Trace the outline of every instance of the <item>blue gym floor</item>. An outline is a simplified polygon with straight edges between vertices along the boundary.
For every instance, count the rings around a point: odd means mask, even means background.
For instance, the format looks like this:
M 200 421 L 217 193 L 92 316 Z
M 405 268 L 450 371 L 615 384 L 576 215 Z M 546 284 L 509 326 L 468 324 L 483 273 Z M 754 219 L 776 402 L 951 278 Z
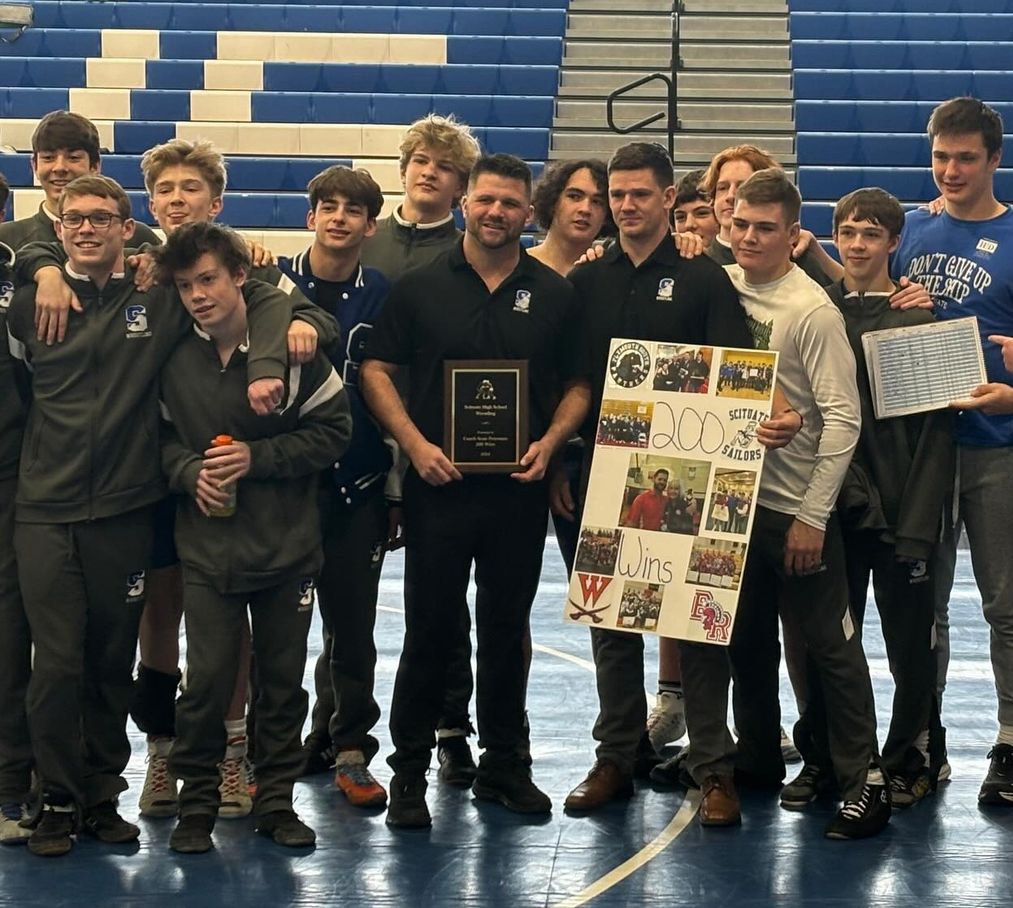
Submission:
M 695 821 L 695 799 L 638 785 L 637 797 L 582 819 L 564 816 L 561 802 L 594 761 L 590 730 L 597 708 L 587 632 L 560 622 L 565 577 L 553 536 L 549 536 L 540 594 L 531 619 L 535 648 L 529 697 L 535 779 L 553 798 L 553 816 L 535 823 L 439 784 L 431 772 L 429 798 L 434 827 L 428 832 L 392 832 L 385 827 L 383 811 L 363 813 L 349 806 L 324 775 L 296 785 L 296 809 L 319 833 L 316 850 L 293 854 L 254 834 L 248 820 L 218 822 L 212 854 L 182 857 L 166 848 L 173 820 L 142 820 L 140 845 L 116 848 L 83 837 L 68 858 L 42 860 L 15 846 L 0 849 L 0 905 L 162 906 L 173 899 L 184 908 L 258 906 L 480 906 L 484 908 L 660 906 L 909 906 L 974 908 L 1013 905 L 1013 809 L 978 809 L 976 796 L 995 729 L 995 698 L 988 658 L 988 637 L 965 551 L 961 551 L 951 608 L 953 655 L 944 712 L 953 777 L 936 795 L 894 818 L 888 830 L 876 839 L 854 843 L 825 841 L 821 831 L 834 806 L 826 804 L 808 813 L 785 813 L 771 794 L 743 793 L 743 827 L 703 831 Z M 403 562 L 399 553 L 386 562 L 377 627 L 378 698 L 386 716 L 402 635 L 400 578 Z M 882 721 L 892 690 L 874 607 L 870 605 L 865 637 Z M 143 737 L 137 733 L 121 812 L 133 819 L 145 767 Z M 390 750 L 385 725 L 380 725 L 381 753 L 373 768 L 385 784 L 391 775 L 382 758 Z M 786 721 L 794 721 L 794 704 L 785 681 L 782 696 Z M 654 641 L 649 642 L 648 683 L 656 670 Z M 319 624 L 310 632 L 313 655 L 319 647 Z

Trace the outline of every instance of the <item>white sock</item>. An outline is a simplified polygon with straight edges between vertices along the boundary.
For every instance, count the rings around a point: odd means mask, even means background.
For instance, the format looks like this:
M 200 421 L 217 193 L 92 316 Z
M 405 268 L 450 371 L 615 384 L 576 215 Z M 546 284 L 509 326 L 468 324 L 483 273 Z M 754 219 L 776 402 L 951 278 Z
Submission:
M 227 741 L 225 759 L 242 760 L 247 754 L 246 721 L 245 717 L 237 720 L 226 720 L 224 724 Z
M 996 741 L 997 744 L 1005 744 L 1013 747 L 1013 726 L 1007 725 L 1000 725 Z
M 155 756 L 163 758 L 167 758 L 174 742 L 174 738 L 159 737 L 161 738 L 148 739 L 147 744 L 149 756 Z
M 467 737 L 467 732 L 465 729 L 457 728 L 441 728 L 437 730 L 437 737 L 439 740 L 456 737 Z
M 917 737 L 913 743 L 914 747 L 919 751 L 923 758 L 925 767 L 929 765 L 930 759 L 928 751 L 929 731 L 925 728 Z
M 881 786 L 885 785 L 885 780 L 881 770 L 875 767 L 870 767 L 867 774 L 866 784 L 874 786 Z
M 338 753 L 336 759 L 336 765 L 365 765 L 365 760 L 364 753 L 360 750 L 346 750 Z

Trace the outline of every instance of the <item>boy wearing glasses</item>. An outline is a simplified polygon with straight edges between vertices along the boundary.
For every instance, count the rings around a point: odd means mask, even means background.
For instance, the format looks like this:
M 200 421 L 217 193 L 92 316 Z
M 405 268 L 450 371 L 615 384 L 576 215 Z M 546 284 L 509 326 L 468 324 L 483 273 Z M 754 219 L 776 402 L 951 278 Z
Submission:
M 136 840 L 139 828 L 118 816 L 116 798 L 127 786 L 121 775 L 131 753 L 125 727 L 146 571 L 151 552 L 152 505 L 166 495 L 158 454 L 157 374 L 191 324 L 187 314 L 161 291 L 140 293 L 124 260 L 124 247 L 135 231 L 128 198 L 120 186 L 106 177 L 88 174 L 68 183 L 60 197 L 58 233 L 68 258 L 64 272 L 83 309 L 69 313 L 71 329 L 62 344 L 50 346 L 37 338 L 34 326 L 35 284 L 26 284 L 15 293 L 7 318 L 12 353 L 31 367 L 32 401 L 26 426 L 15 505 L 15 543 L 23 601 L 36 650 L 26 706 L 44 810 L 27 846 L 36 855 L 67 854 L 78 827 L 109 844 Z M 248 291 L 250 304 L 270 316 L 251 326 L 251 349 L 263 350 L 247 374 L 282 378 L 285 358 L 285 329 L 290 313 L 286 295 L 261 283 Z

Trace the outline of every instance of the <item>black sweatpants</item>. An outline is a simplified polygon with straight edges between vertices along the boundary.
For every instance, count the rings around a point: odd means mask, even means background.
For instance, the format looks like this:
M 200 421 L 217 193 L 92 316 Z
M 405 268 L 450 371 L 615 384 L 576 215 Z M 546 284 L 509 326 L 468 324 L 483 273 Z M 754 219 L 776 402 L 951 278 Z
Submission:
M 337 751 L 362 750 L 368 763 L 378 751 L 378 742 L 371 732 L 381 714 L 374 696 L 376 653 L 374 634 L 378 589 L 388 530 L 387 507 L 382 494 L 377 494 L 353 507 L 348 507 L 327 492 L 321 496 L 324 561 L 317 584 L 317 594 L 324 631 L 324 646 L 315 666 L 314 676 L 316 699 L 312 712 L 311 733 L 322 742 L 331 742 Z
M 921 732 L 928 728 L 930 761 L 936 769 L 942 761 L 942 747 L 936 691 L 937 657 L 933 640 L 935 601 L 935 575 L 933 561 L 900 562 L 896 559 L 894 546 L 884 543 L 876 532 L 858 531 L 843 534 L 851 609 L 860 632 L 863 625 L 870 574 L 895 689 L 889 730 L 882 751 L 883 763 L 888 772 L 917 772 L 925 761 L 914 745 Z
M 470 477 L 439 487 L 429 486 L 411 469 L 405 480 L 404 497 L 406 544 L 405 593 L 406 634 L 393 695 L 390 725 L 395 751 L 388 761 L 397 774 L 421 775 L 428 769 L 450 663 L 455 648 L 473 562 L 476 582 L 477 676 L 479 746 L 484 749 L 479 766 L 480 775 L 491 775 L 526 763 L 529 745 L 525 714 L 528 621 L 540 574 L 547 521 L 546 483 L 522 484 L 503 476 Z
M 128 787 L 121 775 L 132 753 L 126 730 L 127 710 L 131 695 L 138 626 L 144 602 L 145 571 L 151 556 L 152 510 L 148 507 L 93 521 L 63 524 L 15 523 L 15 542 L 21 590 L 35 648 L 33 668 L 27 696 L 27 711 L 32 747 L 44 797 L 54 802 L 71 798 L 85 808 L 110 800 Z
M 825 722 L 832 764 L 842 796 L 849 800 L 858 798 L 871 760 L 876 756 L 875 715 L 871 683 L 860 636 L 849 610 L 843 548 L 839 527 L 833 516 L 827 526 L 823 554 L 823 570 L 807 576 L 786 576 L 783 565 L 785 537 L 794 517 L 758 506 L 753 527 L 732 638 L 727 655 L 718 648 L 698 645 L 683 647 L 683 681 L 693 774 L 698 782 L 713 772 L 724 772 L 731 763 L 758 781 L 774 784 L 783 779 L 785 770 L 780 744 L 778 605 L 798 621 L 816 672 L 813 681 L 820 686 L 827 705 Z M 729 664 L 734 681 L 733 708 L 739 736 L 737 754 L 725 725 Z M 813 698 L 811 693 L 801 722 L 806 722 Z M 692 755 L 698 748 L 708 761 L 696 761 Z
M 301 731 L 307 712 L 308 697 L 302 686 L 306 658 L 307 637 L 313 611 L 313 581 L 301 572 L 272 587 L 250 592 L 223 594 L 215 589 L 206 577 L 184 565 L 184 613 L 187 641 L 186 687 L 177 705 L 176 736 L 169 758 L 170 771 L 183 782 L 180 797 L 180 815 L 197 814 L 216 815 L 220 802 L 218 765 L 227 745 L 223 722 L 234 688 L 238 668 L 240 632 L 249 610 L 252 626 L 252 645 L 256 668 L 256 723 L 253 743 L 256 755 L 258 788 L 254 801 L 254 814 L 292 809 L 292 789 L 301 767 Z
M 14 499 L 17 482 L 16 477 L 0 480 L 0 803 L 19 802 L 26 800 L 30 786 L 32 755 L 25 705 L 31 667 L 31 636 L 19 589 L 14 543 Z

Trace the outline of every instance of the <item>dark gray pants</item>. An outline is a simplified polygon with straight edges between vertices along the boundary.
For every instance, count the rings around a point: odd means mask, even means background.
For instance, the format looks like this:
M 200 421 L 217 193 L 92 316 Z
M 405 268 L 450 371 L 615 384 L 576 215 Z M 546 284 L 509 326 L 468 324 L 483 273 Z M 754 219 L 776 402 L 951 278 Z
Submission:
M 314 673 L 316 699 L 312 712 L 311 734 L 323 744 L 330 742 L 337 751 L 362 750 L 368 763 L 378 751 L 378 740 L 370 733 L 381 715 L 374 697 L 374 681 L 377 656 L 374 637 L 378 589 L 388 530 L 387 507 L 382 494 L 376 495 L 352 508 L 333 500 L 333 496 L 325 496 L 322 515 L 324 560 L 317 586 L 317 594 L 324 631 L 322 651 L 316 662 Z
M 28 622 L 20 596 L 14 547 L 14 498 L 17 480 L 13 478 L 0 480 L 0 803 L 24 801 L 28 795 L 32 763 L 32 753 L 26 714 L 25 703 L 31 668 L 31 639 Z
M 844 799 L 857 799 L 876 750 L 876 726 L 871 682 L 858 628 L 854 627 L 848 606 L 846 576 L 840 531 L 833 517 L 827 527 L 823 556 L 824 571 L 801 577 L 785 575 L 783 567 L 784 539 L 794 517 L 757 507 L 731 644 L 726 655 L 718 647 L 684 646 L 683 680 L 693 773 L 698 782 L 712 773 L 727 772 L 733 764 L 756 781 L 774 784 L 785 777 L 780 745 L 778 605 L 794 616 L 804 636 L 818 689 L 811 692 L 800 726 L 816 697 L 824 698 L 828 746 L 839 788 Z M 737 754 L 726 727 L 729 662 L 734 681 L 733 708 L 739 735 Z M 817 722 L 808 726 L 815 735 Z
M 646 726 L 647 710 L 644 673 L 644 640 L 642 634 L 603 629 L 592 628 L 590 632 L 599 701 L 599 712 L 593 728 L 593 737 L 599 742 L 596 751 L 597 758 L 611 760 L 626 774 L 632 774 Z
M 300 573 L 270 588 L 240 594 L 220 594 L 203 575 L 184 566 L 184 613 L 187 641 L 186 687 L 177 705 L 175 740 L 168 760 L 172 773 L 184 783 L 180 793 L 180 815 L 197 814 L 216 815 L 220 801 L 218 764 L 226 747 L 226 735 L 222 719 L 229 705 L 238 668 L 240 632 L 249 608 L 257 682 L 255 747 L 258 786 L 253 808 L 256 815 L 292 808 L 292 788 L 301 768 L 301 730 L 306 716 L 308 698 L 302 686 L 308 632 L 312 616 L 312 581 Z
M 144 508 L 121 515 L 87 522 L 64 524 L 16 523 L 15 543 L 22 594 L 35 648 L 33 668 L 27 696 L 27 713 L 33 751 L 44 797 L 57 802 L 70 798 L 86 808 L 111 799 L 128 787 L 121 775 L 132 753 L 126 730 L 127 711 L 131 695 L 138 626 L 144 602 L 144 573 L 151 555 L 151 508 Z

